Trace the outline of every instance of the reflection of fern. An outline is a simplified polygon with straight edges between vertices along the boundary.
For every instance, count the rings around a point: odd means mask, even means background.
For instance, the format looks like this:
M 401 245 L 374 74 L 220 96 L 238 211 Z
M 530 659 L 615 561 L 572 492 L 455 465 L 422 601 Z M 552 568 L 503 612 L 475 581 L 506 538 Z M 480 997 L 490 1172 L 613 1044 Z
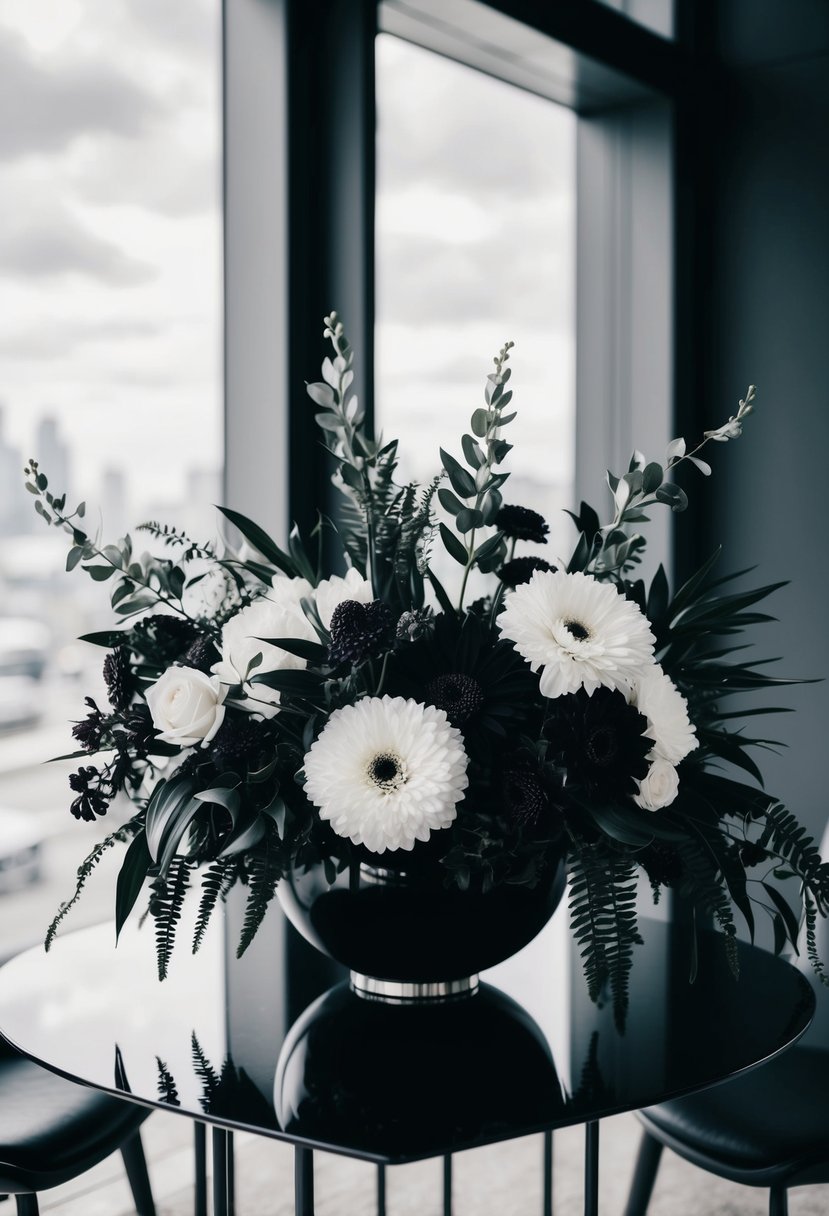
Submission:
M 613 1000 L 614 1018 L 619 1029 L 623 1029 L 628 1000 L 629 979 L 633 958 L 633 946 L 641 943 L 636 921 L 636 869 L 632 860 L 620 854 L 611 854 L 583 841 L 576 841 L 570 863 L 572 880 L 570 902 L 571 928 L 582 957 L 584 973 L 591 999 L 597 1001 L 605 985 L 609 984 Z
M 152 894 L 150 902 L 150 911 L 155 921 L 157 958 L 159 979 L 163 981 L 167 977 L 169 963 L 175 941 L 177 927 L 182 915 L 182 909 L 189 883 L 191 867 L 193 863 L 182 857 L 175 857 L 171 864 L 166 879 L 157 878 L 151 883 Z
M 61 904 L 57 913 L 48 928 L 44 944 L 46 951 L 50 949 L 60 924 L 79 899 L 87 881 L 107 850 L 117 843 L 125 843 L 143 827 L 144 811 L 110 834 L 95 846 L 78 868 L 76 888 L 71 898 Z
M 221 1077 L 215 1070 L 206 1056 L 194 1031 L 191 1034 L 191 1045 L 194 1071 L 202 1084 L 202 1096 L 200 1100 L 202 1106 L 205 1111 L 209 1111 L 212 1107 L 216 1095 L 221 1085 Z M 232 1068 L 232 1062 L 228 1056 L 224 1066 L 226 1067 L 229 1060 Z
M 165 1062 L 160 1057 L 156 1056 L 156 1060 L 158 1071 L 158 1089 L 161 1100 L 169 1105 L 180 1106 L 180 1100 L 173 1076 Z
M 236 859 L 226 858 L 219 858 L 211 864 L 202 877 L 202 891 L 193 938 L 193 953 L 197 952 L 201 945 L 216 904 L 225 897 L 236 876 Z
M 808 890 L 804 890 L 805 931 L 807 955 L 817 975 L 823 984 L 829 984 L 829 978 L 818 950 L 816 929 L 818 910 Z
M 819 911 L 824 912 L 829 898 L 829 865 L 822 862 L 814 841 L 783 804 L 778 802 L 769 808 L 766 814 L 766 823 L 759 841 L 760 845 L 787 862 L 810 890 Z
M 249 890 L 244 919 L 236 957 L 241 957 L 250 945 L 265 916 L 269 905 L 275 894 L 278 883 L 283 874 L 283 855 L 275 825 L 269 832 L 256 854 L 249 858 L 247 866 Z
M 739 966 L 736 937 L 736 929 L 731 902 L 723 874 L 715 858 L 698 842 L 687 837 L 676 844 L 683 866 L 682 891 L 698 909 L 714 918 L 723 935 L 727 960 L 735 979 L 739 974 Z

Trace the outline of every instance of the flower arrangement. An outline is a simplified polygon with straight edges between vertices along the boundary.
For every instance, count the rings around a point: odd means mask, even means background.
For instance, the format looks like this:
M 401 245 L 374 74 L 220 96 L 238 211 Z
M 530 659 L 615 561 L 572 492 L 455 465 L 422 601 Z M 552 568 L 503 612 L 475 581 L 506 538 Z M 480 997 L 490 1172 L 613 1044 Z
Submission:
M 521 542 L 546 543 L 548 524 L 533 510 L 503 502 L 510 413 L 510 342 L 499 352 L 457 457 L 440 449 L 441 471 L 426 487 L 396 483 L 397 444 L 370 438 L 351 388 L 353 355 L 336 313 L 324 328 L 332 349 L 319 383 L 308 385 L 342 502 L 336 521 L 321 518 L 307 542 L 294 529 L 284 550 L 256 524 L 227 507 L 220 510 L 244 540 L 236 545 L 200 544 L 157 522 L 140 526 L 157 553 L 139 552 L 129 536 L 106 546 L 83 529 L 84 504 L 69 512 L 33 459 L 25 472 L 38 512 L 72 539 L 67 563 L 110 585 L 120 628 L 84 639 L 105 648 L 106 709 L 87 698 L 88 715 L 72 731 L 85 762 L 71 778 L 74 816 L 93 821 L 123 792 L 135 803 L 133 815 L 95 848 L 78 871 L 77 889 L 48 930 L 47 945 L 104 852 L 116 843 L 127 844 L 115 895 L 119 932 L 146 886 L 156 933 L 160 977 L 166 974 L 186 890 L 200 871 L 201 893 L 193 947 L 197 950 L 213 911 L 237 882 L 248 886 L 240 953 L 248 946 L 288 869 L 321 862 L 332 878 L 356 858 L 395 858 L 428 846 L 448 886 L 485 892 L 502 884 L 535 885 L 554 857 L 568 859 L 571 921 L 594 999 L 609 985 L 617 1010 L 624 1008 L 637 934 L 635 902 L 638 872 L 645 872 L 655 896 L 672 886 L 719 927 L 736 970 L 735 909 L 753 932 L 755 906 L 771 916 L 778 948 L 796 940 L 802 913 L 811 962 L 824 975 L 815 944 L 815 918 L 829 906 L 829 872 L 806 833 L 778 800 L 764 792 L 751 748 L 767 744 L 734 724 L 769 707 L 730 709 L 729 697 L 788 682 L 745 660 L 736 640 L 744 627 L 769 619 L 754 607 L 775 587 L 733 591 L 730 575 L 715 577 L 716 554 L 673 594 L 661 566 L 648 586 L 634 575 L 646 542 L 637 529 L 651 507 L 685 508 L 688 499 L 673 477 L 681 465 L 711 471 L 698 454 L 704 445 L 737 438 L 755 403 L 752 387 L 734 416 L 689 451 L 681 438 L 671 442 L 662 465 L 635 454 L 626 473 L 608 476 L 613 516 L 607 524 L 584 502 L 573 518 L 577 539 L 570 558 L 548 561 L 519 552 Z M 441 582 L 431 556 L 439 544 L 459 568 L 457 595 Z M 332 534 L 343 559 L 337 574 L 319 568 L 324 534 Z M 798 883 L 798 912 L 769 880 L 772 875 Z M 472 571 L 490 576 L 486 595 L 466 603 Z

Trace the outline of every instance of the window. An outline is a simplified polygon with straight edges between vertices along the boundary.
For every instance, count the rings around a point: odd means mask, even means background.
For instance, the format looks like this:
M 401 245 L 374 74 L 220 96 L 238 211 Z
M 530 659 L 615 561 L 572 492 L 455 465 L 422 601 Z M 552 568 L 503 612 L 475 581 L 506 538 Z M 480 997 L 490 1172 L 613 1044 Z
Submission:
M 66 488 L 70 504 L 86 497 L 88 521 L 112 539 L 140 520 L 160 515 L 202 536 L 213 531 L 211 504 L 218 500 L 222 461 L 219 35 L 219 0 L 204 0 L 172 8 L 159 0 L 131 0 L 104 6 L 84 0 L 10 0 L 0 11 L 0 77 L 10 99 L 0 137 L 0 186 L 5 204 L 0 242 L 0 346 L 3 368 L 0 425 L 0 711 L 0 950 L 8 950 L 43 931 L 98 828 L 81 829 L 68 814 L 67 764 L 43 766 L 48 757 L 73 750 L 67 723 L 84 716 L 83 695 L 98 695 L 102 650 L 74 642 L 77 635 L 109 625 L 108 592 L 79 573 L 64 575 L 65 539 L 38 520 L 23 486 L 23 464 L 35 455 L 56 493 Z M 93 898 L 79 914 L 88 918 L 112 907 L 108 886 L 97 909 Z
M 574 387 L 575 115 L 559 105 L 385 33 L 377 38 L 378 149 L 376 267 L 376 421 L 386 436 L 400 439 L 401 477 L 427 483 L 439 468 L 438 445 L 455 450 L 482 395 L 491 360 L 507 339 L 517 343 L 511 357 L 517 417 L 507 436 L 514 447 L 505 466 L 511 473 L 505 500 L 537 509 L 549 522 L 553 533 L 544 554 L 559 555 L 572 543 L 572 530 L 560 508 L 572 506 L 575 440 Z

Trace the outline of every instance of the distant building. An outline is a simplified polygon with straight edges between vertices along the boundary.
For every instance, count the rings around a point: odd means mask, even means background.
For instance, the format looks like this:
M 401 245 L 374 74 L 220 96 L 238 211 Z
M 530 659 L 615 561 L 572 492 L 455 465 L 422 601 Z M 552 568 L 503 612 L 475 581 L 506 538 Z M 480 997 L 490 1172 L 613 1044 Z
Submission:
M 25 461 L 20 450 L 7 442 L 5 435 L 5 421 L 2 407 L 0 407 L 0 536 L 10 536 L 31 531 L 35 518 L 29 494 L 25 491 L 23 471 Z
M 69 447 L 61 437 L 56 418 L 46 415 L 39 420 L 36 431 L 34 455 L 43 471 L 49 479 L 50 488 L 59 494 L 69 490 L 71 479 L 71 463 Z

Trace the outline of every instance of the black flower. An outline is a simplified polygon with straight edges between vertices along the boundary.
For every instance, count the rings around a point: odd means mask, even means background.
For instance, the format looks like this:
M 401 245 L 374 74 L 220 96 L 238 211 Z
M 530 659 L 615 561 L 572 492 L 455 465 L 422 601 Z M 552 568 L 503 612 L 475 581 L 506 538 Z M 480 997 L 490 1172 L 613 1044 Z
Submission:
M 428 683 L 425 690 L 425 698 L 427 702 L 444 711 L 452 725 L 460 726 L 482 707 L 484 700 L 484 694 L 480 684 L 473 677 L 463 673 L 453 672 L 440 675 Z
M 543 559 L 532 556 L 522 556 L 505 563 L 497 572 L 499 578 L 510 589 L 529 582 L 536 571 L 555 572 L 557 568 Z
M 110 703 L 115 710 L 120 711 L 125 709 L 129 706 L 134 689 L 133 675 L 130 660 L 130 653 L 128 647 L 119 644 L 105 658 L 102 672 Z
M 601 686 L 590 695 L 583 689 L 554 699 L 552 716 L 545 725 L 545 733 L 561 756 L 569 782 L 577 783 L 591 797 L 613 799 L 637 793 L 636 779 L 643 779 L 648 769 L 647 755 L 654 743 L 642 733 L 648 728 L 647 719 L 627 703 L 622 693 Z
M 257 720 L 246 714 L 241 715 L 226 715 L 210 747 L 211 759 L 220 768 L 233 768 L 241 764 L 253 769 L 258 767 L 268 749 L 273 747 L 273 731 L 270 723 Z
M 196 669 L 206 674 L 210 672 L 213 665 L 218 662 L 220 656 L 212 639 L 201 635 L 191 644 L 181 659 L 182 664 Z
M 102 775 L 94 766 L 85 766 L 69 777 L 70 788 L 79 795 L 70 804 L 70 811 L 76 818 L 91 821 L 107 812 L 110 799 L 101 791 Z
M 393 619 L 391 611 L 383 601 L 376 600 L 366 605 L 354 600 L 345 600 L 336 606 L 331 617 L 329 656 L 333 665 L 348 662 L 356 664 L 379 653 L 390 644 L 393 634 Z
M 133 627 L 132 636 L 135 647 L 161 667 L 166 667 L 183 655 L 199 634 L 196 627 L 189 621 L 178 616 L 158 613 L 141 619 Z
M 547 523 L 541 515 L 531 509 L 516 505 L 504 505 L 499 510 L 495 518 L 495 525 L 503 534 L 512 539 L 529 541 L 541 544 L 545 543 L 549 530 Z
M 93 753 L 100 749 L 103 735 L 106 725 L 105 719 L 92 698 L 86 697 L 85 702 L 91 711 L 85 720 L 75 723 L 72 729 L 72 735 L 85 751 Z
M 655 886 L 675 887 L 680 880 L 683 872 L 683 866 L 681 858 L 677 850 L 672 846 L 661 841 L 654 841 L 639 854 L 639 860 L 649 879 Z
M 539 825 L 542 818 L 549 809 L 549 798 L 540 775 L 527 760 L 520 759 L 504 766 L 501 779 L 501 789 L 504 811 L 508 819 L 513 825 L 523 828 L 533 828 Z

